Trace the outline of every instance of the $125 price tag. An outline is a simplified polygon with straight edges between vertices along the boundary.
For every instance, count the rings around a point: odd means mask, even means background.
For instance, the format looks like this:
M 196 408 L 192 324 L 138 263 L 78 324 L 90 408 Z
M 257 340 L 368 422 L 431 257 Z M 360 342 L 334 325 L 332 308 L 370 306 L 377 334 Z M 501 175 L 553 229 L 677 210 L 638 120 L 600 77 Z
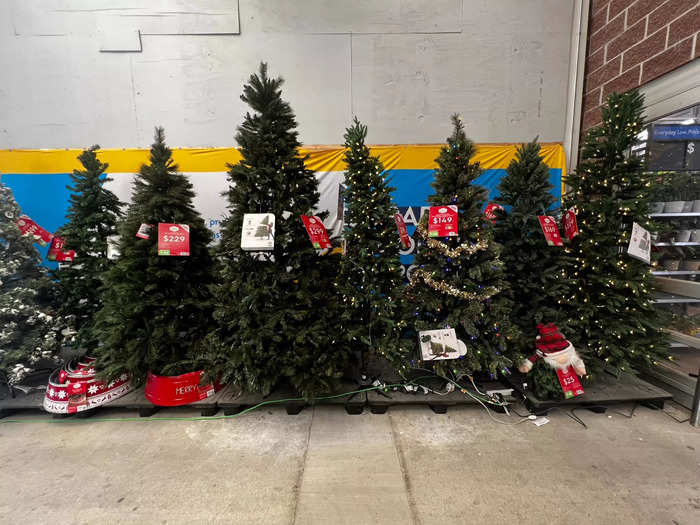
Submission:
M 185 224 L 158 223 L 158 255 L 165 256 L 190 256 L 190 235 L 189 226 Z

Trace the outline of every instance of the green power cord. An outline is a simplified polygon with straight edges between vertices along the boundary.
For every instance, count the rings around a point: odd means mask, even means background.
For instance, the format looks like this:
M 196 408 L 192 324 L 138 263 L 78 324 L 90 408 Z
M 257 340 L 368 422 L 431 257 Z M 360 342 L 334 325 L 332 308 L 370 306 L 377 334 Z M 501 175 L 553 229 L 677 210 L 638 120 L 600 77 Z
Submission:
M 264 406 L 294 401 L 305 401 L 303 397 L 264 401 L 232 415 L 188 417 L 160 417 L 152 418 L 137 417 L 115 418 L 83 419 L 68 419 L 64 420 L 56 419 L 0 419 L 0 423 L 81 423 L 104 422 L 149 421 L 207 421 L 237 418 Z M 421 379 L 435 377 L 437 376 L 422 376 L 407 383 L 382 385 L 333 395 L 314 398 L 318 400 L 333 399 L 376 390 L 382 390 L 395 387 L 402 387 L 410 384 L 414 384 Z M 470 394 L 471 396 L 481 398 L 481 400 L 492 405 L 503 406 L 509 403 L 498 403 L 478 395 Z

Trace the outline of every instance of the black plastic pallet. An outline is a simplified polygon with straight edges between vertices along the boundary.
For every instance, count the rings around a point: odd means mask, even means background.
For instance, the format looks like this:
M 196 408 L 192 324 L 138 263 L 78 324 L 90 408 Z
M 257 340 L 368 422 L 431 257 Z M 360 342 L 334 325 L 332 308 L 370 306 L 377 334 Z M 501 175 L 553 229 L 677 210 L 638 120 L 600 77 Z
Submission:
M 267 396 L 256 393 L 243 392 L 234 386 L 229 385 L 224 390 L 218 400 L 218 407 L 224 410 L 224 415 L 233 415 L 261 403 L 267 403 L 284 407 L 288 415 L 296 415 L 312 403 L 302 400 L 299 394 L 291 389 L 282 387 L 276 389 Z M 343 384 L 338 392 L 321 397 L 313 402 L 314 405 L 343 405 L 347 413 L 352 415 L 361 414 L 367 403 L 367 398 L 364 392 L 353 395 L 344 396 L 339 394 L 360 389 L 349 384 Z M 329 398 L 323 397 L 334 396 Z
M 415 405 L 427 405 L 435 414 L 445 414 L 449 407 L 460 405 L 470 405 L 478 403 L 473 398 L 457 390 L 445 395 L 440 395 L 432 393 L 424 394 L 419 392 L 411 393 L 395 390 L 387 391 L 371 391 L 367 393 L 368 403 L 371 413 L 376 414 L 384 414 L 390 406 Z
M 665 402 L 672 399 L 672 394 L 631 374 L 623 373 L 618 377 L 609 373 L 603 372 L 597 376 L 596 380 L 583 386 L 585 393 L 572 399 L 554 400 L 542 400 L 536 397 L 534 393 L 523 387 L 523 382 L 527 383 L 527 376 L 517 373 L 512 374 L 509 378 L 510 382 L 517 391 L 524 395 L 526 405 L 530 411 L 537 415 L 546 415 L 549 410 L 556 408 L 587 408 L 596 412 L 604 412 L 607 405 L 635 402 L 649 407 L 662 409 Z

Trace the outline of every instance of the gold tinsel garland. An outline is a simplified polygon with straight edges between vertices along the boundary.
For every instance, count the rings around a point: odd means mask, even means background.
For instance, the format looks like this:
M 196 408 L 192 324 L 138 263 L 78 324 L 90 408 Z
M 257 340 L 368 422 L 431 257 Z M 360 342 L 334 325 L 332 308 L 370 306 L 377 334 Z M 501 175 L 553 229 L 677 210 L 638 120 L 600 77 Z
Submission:
M 488 287 L 480 294 L 460 290 L 451 286 L 444 282 L 435 281 L 427 272 L 421 269 L 417 269 L 412 272 L 409 286 L 414 286 L 417 282 L 418 279 L 420 279 L 432 288 L 456 297 L 468 300 L 486 300 L 500 292 L 500 289 L 493 287 Z
M 435 239 L 428 238 L 425 221 L 421 220 L 418 224 L 416 230 L 420 236 L 424 238 L 428 247 L 438 251 L 445 256 L 455 258 L 463 254 L 469 255 L 488 248 L 488 242 L 480 239 L 476 244 L 462 244 L 452 250 L 444 243 Z

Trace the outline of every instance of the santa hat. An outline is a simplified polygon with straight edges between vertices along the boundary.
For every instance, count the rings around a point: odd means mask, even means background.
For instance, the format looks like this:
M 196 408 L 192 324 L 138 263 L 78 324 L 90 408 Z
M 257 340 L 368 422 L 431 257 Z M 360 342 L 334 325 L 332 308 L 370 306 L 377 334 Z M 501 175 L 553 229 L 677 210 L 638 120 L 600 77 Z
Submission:
M 551 322 L 547 324 L 538 324 L 537 327 L 539 334 L 536 338 L 536 348 L 543 354 L 547 354 L 560 351 L 566 349 L 570 344 L 558 330 L 557 326 Z

